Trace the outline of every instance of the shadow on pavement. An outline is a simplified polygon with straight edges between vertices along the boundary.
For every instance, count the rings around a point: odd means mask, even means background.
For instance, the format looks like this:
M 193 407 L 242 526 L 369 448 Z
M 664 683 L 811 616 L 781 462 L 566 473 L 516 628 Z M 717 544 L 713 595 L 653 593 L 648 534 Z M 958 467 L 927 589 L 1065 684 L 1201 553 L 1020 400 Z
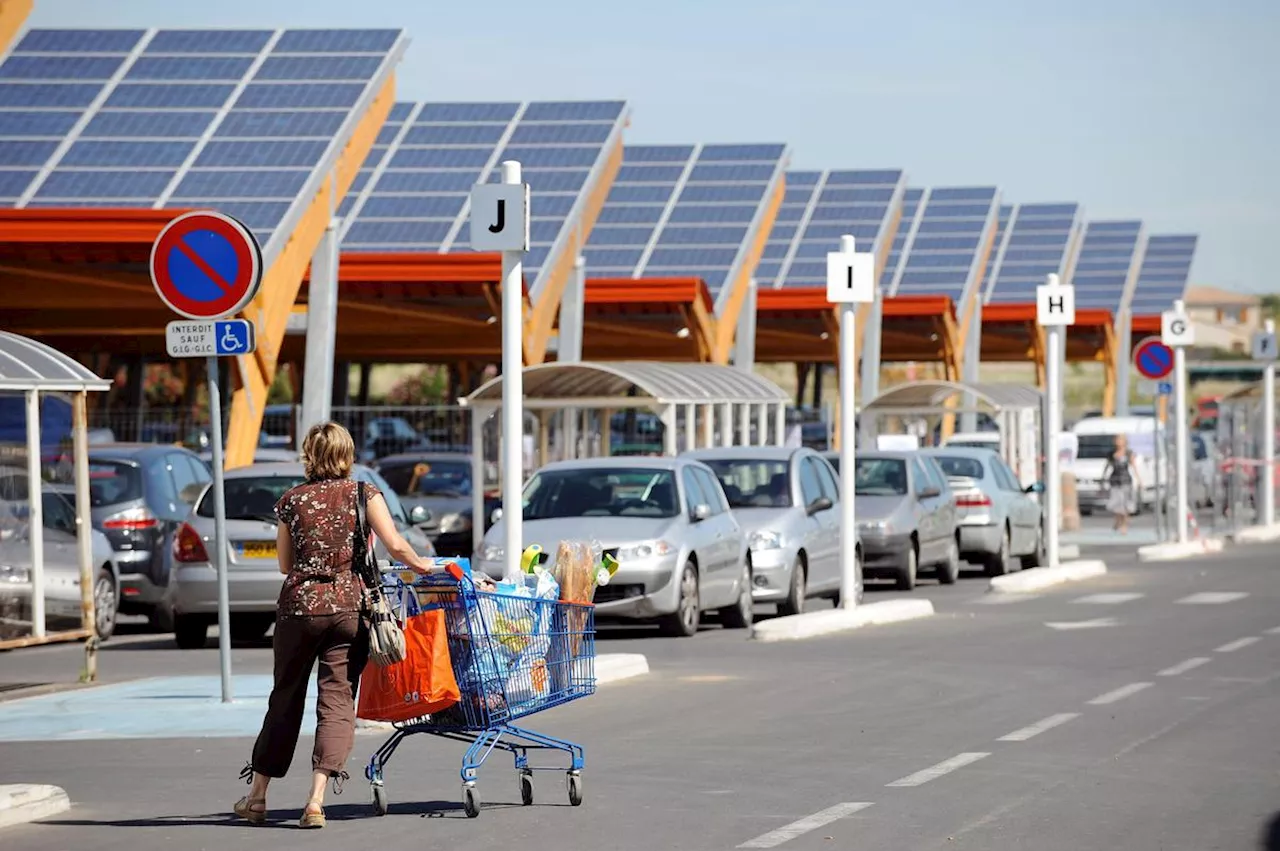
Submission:
M 1270 821 L 1264 829 L 1260 844 L 1261 851 L 1280 851 L 1280 813 L 1277 813 Z
M 189 826 L 234 827 L 245 829 L 260 828 L 282 828 L 297 829 L 297 823 L 303 813 L 301 808 L 270 810 L 267 821 L 260 825 L 252 825 L 230 813 L 216 813 L 200 815 L 179 815 L 132 819 L 50 819 L 38 823 L 47 826 L 65 826 L 143 828 Z M 462 805 L 453 801 L 428 801 L 420 802 L 391 803 L 388 816 L 416 816 L 430 818 L 466 818 Z M 377 818 L 370 804 L 350 804 L 326 805 L 325 814 L 329 822 L 353 821 Z M 519 804 L 494 803 L 482 805 L 487 809 L 519 808 Z M 554 803 L 541 806 L 556 806 Z

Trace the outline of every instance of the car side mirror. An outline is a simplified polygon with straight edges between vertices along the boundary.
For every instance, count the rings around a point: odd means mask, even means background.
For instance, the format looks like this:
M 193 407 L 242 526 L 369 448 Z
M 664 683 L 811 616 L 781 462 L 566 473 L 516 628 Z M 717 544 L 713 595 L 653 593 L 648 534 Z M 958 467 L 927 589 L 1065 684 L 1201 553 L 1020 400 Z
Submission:
M 692 515 L 694 522 L 700 522 L 708 519 L 711 515 L 711 509 L 709 505 L 705 504 L 699 504 L 694 506 Z
M 940 489 L 936 487 L 928 487 L 919 491 L 917 495 L 919 499 L 930 499 L 939 497 L 941 493 Z
M 814 500 L 807 508 L 807 514 L 812 515 L 830 509 L 834 507 L 834 503 L 829 497 L 823 496 Z
M 1026 487 L 1024 492 L 1028 494 L 1040 494 L 1044 492 L 1045 488 L 1043 482 L 1036 482 Z
M 425 507 L 418 505 L 411 508 L 409 515 L 410 523 L 415 526 L 424 524 L 430 520 L 431 516 Z

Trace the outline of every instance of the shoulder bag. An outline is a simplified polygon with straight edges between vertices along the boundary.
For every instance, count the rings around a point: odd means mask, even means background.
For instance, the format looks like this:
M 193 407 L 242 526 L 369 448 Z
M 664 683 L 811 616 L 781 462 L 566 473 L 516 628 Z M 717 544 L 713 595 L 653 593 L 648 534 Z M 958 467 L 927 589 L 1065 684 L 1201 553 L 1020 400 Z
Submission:
M 366 623 L 369 639 L 369 659 L 379 666 L 384 667 L 398 663 L 405 658 L 405 640 L 402 626 L 386 600 L 373 552 L 369 546 L 370 532 L 367 517 L 367 501 L 364 482 L 357 482 L 356 515 L 352 567 L 364 583 L 363 595 L 362 616 Z

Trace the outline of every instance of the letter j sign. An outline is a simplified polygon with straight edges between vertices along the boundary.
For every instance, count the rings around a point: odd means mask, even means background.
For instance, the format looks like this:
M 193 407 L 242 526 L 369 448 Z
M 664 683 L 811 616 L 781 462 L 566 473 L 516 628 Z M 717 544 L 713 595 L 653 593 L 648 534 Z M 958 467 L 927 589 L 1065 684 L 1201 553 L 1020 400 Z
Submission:
M 527 184 L 478 184 L 472 187 L 470 215 L 470 244 L 474 251 L 527 251 L 529 246 L 529 188 Z

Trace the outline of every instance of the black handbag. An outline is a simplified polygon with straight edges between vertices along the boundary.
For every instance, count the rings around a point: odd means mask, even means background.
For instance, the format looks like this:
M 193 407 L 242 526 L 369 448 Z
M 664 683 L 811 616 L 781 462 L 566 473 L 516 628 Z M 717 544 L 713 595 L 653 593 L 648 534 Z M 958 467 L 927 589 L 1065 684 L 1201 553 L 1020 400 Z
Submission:
M 352 567 L 364 584 L 362 614 L 368 628 L 369 640 L 369 658 L 377 665 L 383 667 L 401 662 L 405 657 L 405 642 L 402 625 L 389 605 L 383 592 L 380 576 L 372 550 L 369 546 L 370 532 L 367 517 L 367 500 L 364 482 L 357 482 L 356 517 Z

